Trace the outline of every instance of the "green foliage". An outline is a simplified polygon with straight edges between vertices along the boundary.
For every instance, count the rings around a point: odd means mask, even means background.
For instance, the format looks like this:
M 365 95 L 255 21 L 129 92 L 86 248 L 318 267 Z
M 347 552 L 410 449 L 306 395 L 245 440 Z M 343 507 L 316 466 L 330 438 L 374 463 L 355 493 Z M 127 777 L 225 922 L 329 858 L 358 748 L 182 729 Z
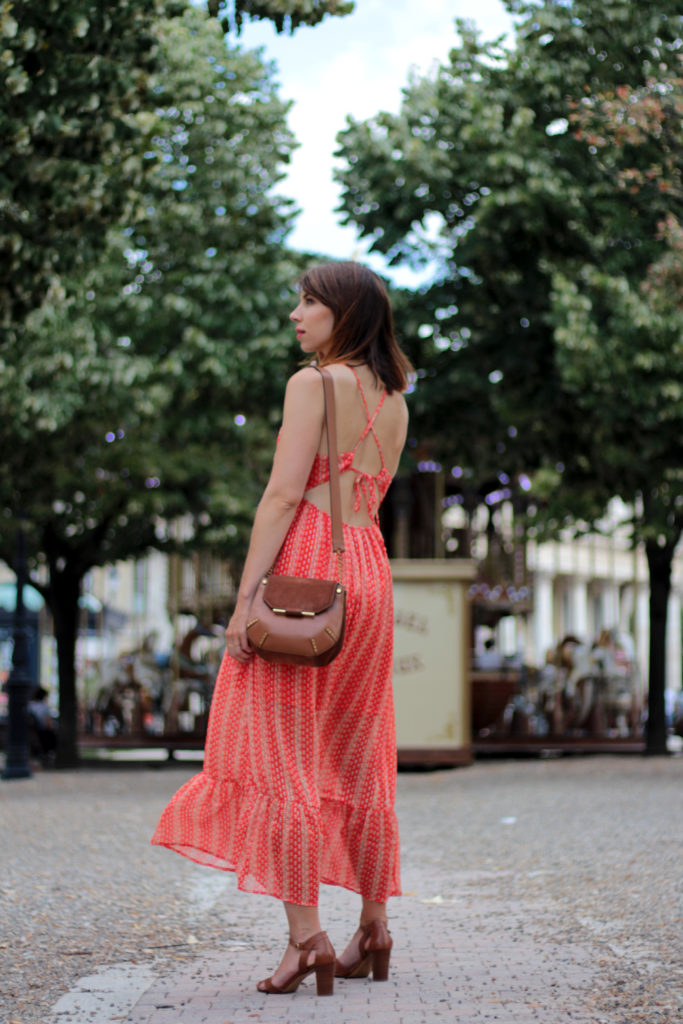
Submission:
M 5 350 L 6 387 L 0 399 L 0 425 L 4 437 L 14 439 L 0 474 L 0 491 L 7 514 L 23 508 L 33 526 L 33 546 L 45 558 L 44 531 L 49 523 L 52 549 L 85 571 L 94 564 L 129 556 L 170 539 L 165 525 L 177 515 L 191 514 L 195 541 L 205 534 L 232 553 L 243 550 L 248 523 L 269 463 L 283 385 L 293 355 L 282 333 L 298 268 L 284 253 L 282 244 L 291 218 L 291 204 L 272 194 L 294 142 L 285 124 L 287 107 L 277 99 L 269 70 L 252 54 L 226 49 L 220 29 L 195 10 L 159 27 L 161 70 L 152 83 L 149 108 L 140 111 L 144 158 L 149 165 L 131 226 L 111 233 L 103 258 L 28 318 L 25 334 Z M 5 530 L 1 550 L 6 558 L 11 551 L 10 532 Z
M 511 480 L 523 470 L 564 464 L 560 496 L 566 508 L 573 498 L 572 486 L 594 486 L 596 515 L 614 492 L 631 500 L 644 484 L 643 474 L 620 475 L 611 471 L 611 452 L 625 441 L 619 427 L 630 391 L 605 391 L 592 407 L 601 424 L 591 420 L 584 390 L 596 391 L 599 375 L 586 367 L 579 387 L 573 357 L 565 357 L 567 331 L 579 346 L 586 321 L 569 316 L 566 282 L 573 282 L 584 301 L 605 312 L 604 296 L 586 294 L 594 285 L 601 294 L 607 276 L 620 296 L 624 288 L 639 309 L 637 330 L 627 311 L 592 321 L 604 350 L 604 330 L 615 331 L 608 349 L 623 361 L 622 379 L 648 357 L 636 355 L 648 338 L 656 352 L 667 351 L 680 328 L 671 286 L 680 279 L 678 256 L 683 198 L 680 187 L 681 90 L 678 69 L 681 18 L 676 3 L 662 2 L 641 9 L 617 0 L 600 5 L 548 2 L 509 4 L 519 19 L 515 49 L 482 43 L 470 25 L 457 23 L 461 40 L 437 74 L 410 82 L 400 115 L 380 114 L 366 123 L 351 121 L 339 140 L 346 165 L 340 173 L 346 222 L 354 222 L 391 261 L 435 266 L 432 286 L 405 300 L 404 324 L 413 337 L 411 354 L 420 372 L 412 403 L 414 432 L 440 462 L 464 466 L 475 492 L 482 496 L 501 473 Z M 639 374 L 640 387 L 651 385 L 668 446 L 664 461 L 674 459 L 681 432 L 677 409 L 663 410 L 672 388 Z M 645 401 L 631 409 L 633 429 L 645 410 Z M 615 424 L 614 445 L 604 444 L 610 422 Z M 654 489 L 660 483 L 652 463 Z
M 42 302 L 53 278 L 93 259 L 100 247 L 104 230 L 128 210 L 133 192 L 140 184 L 144 166 L 139 156 L 139 127 L 135 117 L 145 102 L 148 77 L 155 67 L 157 44 L 154 26 L 162 13 L 173 6 L 161 0 L 114 0 L 106 5 L 89 0 L 45 0 L 39 4 L 18 0 L 1 0 L 0 5 L 0 231 L 0 324 L 9 331 L 19 330 L 25 316 Z
M 42 303 L 54 279 L 96 259 L 109 226 L 131 215 L 131 206 L 144 181 L 145 165 L 140 144 L 140 113 L 146 106 L 149 75 L 156 70 L 158 46 L 156 26 L 162 16 L 176 16 L 186 8 L 185 0 L 111 0 L 107 4 L 93 0 L 0 0 L 0 297 L 0 325 L 4 334 L 20 332 L 26 315 Z M 326 16 L 342 16 L 353 11 L 353 2 L 331 0 L 207 0 L 212 13 L 221 17 L 224 29 L 238 32 L 244 18 L 272 20 L 280 32 L 318 23 Z
M 208 8 L 211 15 L 220 17 L 224 30 L 240 32 L 244 20 L 269 20 L 273 22 L 278 32 L 288 31 L 292 33 L 302 25 L 315 26 L 327 16 L 344 16 L 354 11 L 355 3 L 351 0 L 208 0 Z
M 577 409 L 591 427 L 591 450 L 575 452 L 569 468 L 570 479 L 580 473 L 595 483 L 604 500 L 616 494 L 638 507 L 638 499 L 645 503 L 642 516 L 634 523 L 639 540 L 656 540 L 663 535 L 675 543 L 683 525 L 683 463 L 680 456 L 683 433 L 683 386 L 680 369 L 683 364 L 683 310 L 655 308 L 645 287 L 634 288 L 626 277 L 613 277 L 587 264 L 571 282 L 559 272 L 554 278 L 553 309 L 558 327 L 555 332 L 556 357 L 566 392 L 573 395 Z M 554 500 L 571 508 L 572 498 L 559 490 Z

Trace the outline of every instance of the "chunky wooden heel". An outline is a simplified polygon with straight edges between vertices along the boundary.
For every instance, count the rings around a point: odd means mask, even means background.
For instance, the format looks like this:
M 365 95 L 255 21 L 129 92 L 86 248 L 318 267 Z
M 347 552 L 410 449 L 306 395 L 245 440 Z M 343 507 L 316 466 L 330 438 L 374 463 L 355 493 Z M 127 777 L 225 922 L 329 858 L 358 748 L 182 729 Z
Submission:
M 373 981 L 384 981 L 388 980 L 390 958 L 393 941 L 389 932 L 386 921 L 377 919 L 359 927 L 362 933 L 359 943 L 359 959 L 346 968 L 336 961 L 335 974 L 337 978 L 367 978 L 372 970 Z
M 388 980 L 390 957 L 392 948 L 387 948 L 372 950 L 372 973 L 373 981 L 384 981 Z
M 333 962 L 322 965 L 316 965 L 315 968 L 317 992 L 317 996 L 327 996 L 333 994 L 334 986 L 335 966 Z

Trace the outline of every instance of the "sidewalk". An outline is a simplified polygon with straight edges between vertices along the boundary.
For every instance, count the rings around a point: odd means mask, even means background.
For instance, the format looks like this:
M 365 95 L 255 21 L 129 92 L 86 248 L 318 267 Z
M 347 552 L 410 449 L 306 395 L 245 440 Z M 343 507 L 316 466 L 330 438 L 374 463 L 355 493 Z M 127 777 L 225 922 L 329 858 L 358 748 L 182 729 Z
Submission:
M 147 846 L 149 834 L 164 802 L 197 766 L 153 770 L 113 769 L 42 775 L 0 788 L 3 918 L 9 922 L 9 934 L 0 941 L 0 975 L 5 981 L 2 1021 L 33 1024 L 247 1024 L 251 1021 L 384 1022 L 419 1024 L 446 1019 L 477 1024 L 678 1024 L 683 1017 L 683 759 L 605 758 L 479 763 L 468 769 L 399 775 L 398 811 L 402 834 L 404 896 L 390 904 L 394 949 L 389 982 L 337 981 L 333 998 L 317 998 L 312 977 L 292 997 L 257 994 L 255 983 L 274 969 L 286 938 L 284 918 L 274 900 L 238 893 L 231 875 L 202 868 L 171 853 Z M 325 886 L 320 907 L 332 942 L 341 948 L 356 923 L 357 901 L 353 894 Z

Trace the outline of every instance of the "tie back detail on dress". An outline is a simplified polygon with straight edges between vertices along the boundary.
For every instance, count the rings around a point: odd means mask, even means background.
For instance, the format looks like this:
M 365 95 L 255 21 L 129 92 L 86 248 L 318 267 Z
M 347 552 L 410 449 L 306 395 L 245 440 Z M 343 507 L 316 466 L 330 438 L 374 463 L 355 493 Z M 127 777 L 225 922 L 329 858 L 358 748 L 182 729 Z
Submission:
M 368 421 L 353 449 L 338 455 L 339 473 L 353 471 L 355 475 L 353 483 L 354 495 L 354 511 L 359 512 L 364 498 L 369 516 L 377 522 L 379 507 L 392 481 L 392 477 L 385 465 L 382 448 L 374 426 L 375 420 L 386 398 L 386 389 L 383 393 L 374 411 L 371 416 L 359 376 L 353 367 L 349 366 L 356 379 L 365 409 Z M 376 475 L 360 469 L 353 464 L 358 448 L 370 432 L 373 435 L 381 462 L 381 469 Z M 327 455 L 316 454 L 311 469 L 306 486 L 306 491 L 329 481 L 329 459 Z

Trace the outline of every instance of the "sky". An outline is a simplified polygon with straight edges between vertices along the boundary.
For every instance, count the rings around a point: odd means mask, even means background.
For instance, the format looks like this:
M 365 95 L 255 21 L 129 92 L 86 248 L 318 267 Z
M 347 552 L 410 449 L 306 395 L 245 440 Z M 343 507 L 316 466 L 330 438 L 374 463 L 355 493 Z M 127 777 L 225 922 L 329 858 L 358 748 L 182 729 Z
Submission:
M 365 247 L 357 238 L 353 228 L 340 226 L 334 210 L 339 203 L 339 188 L 332 180 L 336 134 L 344 128 L 347 115 L 364 120 L 381 111 L 399 112 L 402 88 L 407 85 L 410 70 L 426 74 L 437 63 L 443 63 L 457 40 L 454 24 L 456 16 L 474 21 L 485 39 L 492 39 L 510 31 L 511 21 L 500 0 L 477 0 L 476 4 L 465 0 L 356 0 L 356 12 L 344 18 L 330 17 L 314 28 L 301 27 L 293 36 L 277 34 L 269 22 L 246 23 L 238 42 L 248 48 L 263 47 L 265 57 L 276 62 L 281 98 L 294 101 L 288 121 L 300 145 L 295 152 L 289 172 L 278 191 L 294 199 L 301 210 L 289 242 L 292 247 L 340 258 L 363 258 Z M 407 270 L 403 281 L 396 282 L 410 284 Z

